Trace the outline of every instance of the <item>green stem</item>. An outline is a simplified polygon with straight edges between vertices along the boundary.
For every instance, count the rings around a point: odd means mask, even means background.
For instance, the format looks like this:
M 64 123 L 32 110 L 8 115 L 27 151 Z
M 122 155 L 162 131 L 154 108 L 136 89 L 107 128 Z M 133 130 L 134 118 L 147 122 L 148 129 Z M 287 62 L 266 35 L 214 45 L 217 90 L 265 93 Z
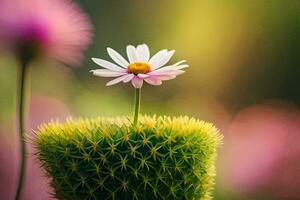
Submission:
M 18 200 L 20 199 L 24 181 L 24 178 L 26 166 L 26 157 L 25 134 L 24 136 L 25 128 L 25 91 L 26 85 L 25 87 L 26 79 L 27 63 L 22 61 L 21 65 L 19 77 L 19 83 L 20 83 L 18 91 L 18 117 L 19 129 L 20 149 L 20 154 L 21 158 L 19 170 L 19 176 L 15 199 Z
M 136 88 L 135 91 L 135 99 L 134 114 L 134 120 L 133 125 L 136 126 L 138 122 L 138 118 L 140 110 L 141 93 L 141 88 Z

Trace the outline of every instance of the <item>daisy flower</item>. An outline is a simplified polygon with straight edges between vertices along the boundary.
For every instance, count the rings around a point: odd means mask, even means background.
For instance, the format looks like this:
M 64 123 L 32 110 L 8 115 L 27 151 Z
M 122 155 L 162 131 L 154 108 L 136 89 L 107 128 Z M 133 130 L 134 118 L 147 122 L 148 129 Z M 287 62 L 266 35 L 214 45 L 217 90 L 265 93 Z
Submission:
M 16 55 L 20 64 L 19 71 L 17 104 L 18 102 L 18 123 L 20 146 L 20 154 L 19 175 L 16 190 L 15 199 L 18 200 L 22 198 L 22 191 L 25 175 L 26 167 L 25 120 L 25 109 L 26 105 L 24 101 L 26 93 L 27 76 L 28 72 L 28 67 L 32 61 L 38 58 L 51 58 L 69 64 L 80 64 L 83 58 L 83 52 L 91 42 L 92 38 L 92 26 L 88 17 L 74 1 L 70 0 L 0 0 L 0 49 L 11 51 Z
M 150 58 L 150 52 L 148 47 L 146 44 L 142 44 L 135 47 L 129 44 L 126 49 L 127 53 L 128 61 L 125 59 L 117 52 L 111 48 L 106 48 L 109 55 L 115 63 L 110 62 L 99 58 L 91 58 L 94 62 L 104 68 L 100 69 L 90 70 L 94 75 L 102 77 L 117 77 L 109 82 L 105 85 L 110 86 L 122 82 L 126 83 L 131 81 L 133 86 L 136 88 L 141 88 L 144 81 L 152 85 L 161 85 L 163 81 L 173 79 L 178 75 L 184 73 L 183 69 L 189 66 L 185 62 L 185 60 L 183 60 L 171 65 L 167 65 L 167 64 L 175 52 L 174 50 L 168 51 L 166 48 L 158 52 Z

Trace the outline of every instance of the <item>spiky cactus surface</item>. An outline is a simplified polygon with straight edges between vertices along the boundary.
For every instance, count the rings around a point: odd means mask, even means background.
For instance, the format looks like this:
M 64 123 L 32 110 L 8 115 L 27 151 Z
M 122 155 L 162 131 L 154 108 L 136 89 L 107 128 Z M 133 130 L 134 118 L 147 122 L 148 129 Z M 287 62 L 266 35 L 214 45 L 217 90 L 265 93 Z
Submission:
M 36 137 L 35 141 L 38 157 L 51 180 L 51 184 L 55 191 L 55 196 L 59 199 L 102 199 L 139 199 L 144 200 L 165 199 L 210 199 L 210 193 L 214 184 L 216 149 L 222 140 L 216 128 L 212 124 L 185 117 L 172 118 L 168 117 L 155 117 L 142 116 L 137 127 L 133 127 L 127 118 L 99 118 L 88 120 L 68 120 L 65 124 L 51 123 L 41 126 L 36 132 Z

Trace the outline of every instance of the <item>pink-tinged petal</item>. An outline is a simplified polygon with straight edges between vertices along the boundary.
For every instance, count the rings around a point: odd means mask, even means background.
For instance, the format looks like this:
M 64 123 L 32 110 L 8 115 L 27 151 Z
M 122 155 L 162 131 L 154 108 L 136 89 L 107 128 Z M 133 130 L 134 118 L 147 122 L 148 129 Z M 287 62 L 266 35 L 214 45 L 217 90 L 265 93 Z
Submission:
M 124 72 L 126 71 L 125 69 L 118 66 L 108 61 L 102 59 L 96 58 L 92 58 L 92 61 L 101 66 L 107 69 L 114 71 L 120 72 Z
M 138 62 L 138 55 L 135 47 L 131 45 L 128 45 L 127 48 L 127 55 L 130 63 Z
M 173 70 L 175 71 L 162 72 L 155 75 L 162 75 L 171 76 L 175 76 L 185 73 L 185 71 L 181 70 Z
M 150 56 L 150 52 L 148 46 L 145 44 L 141 44 L 143 45 L 138 45 L 137 47 L 137 51 L 138 57 L 140 62 L 145 62 L 146 64 L 149 60 Z
M 176 75 L 155 75 L 151 77 L 155 77 L 163 81 L 175 79 L 173 78 L 176 78 Z
M 128 74 L 128 77 L 122 81 L 125 83 L 126 83 L 132 80 L 132 78 L 136 75 L 132 74 Z
M 127 74 L 124 72 L 118 72 L 105 69 L 95 69 L 97 70 L 92 70 L 90 71 L 94 74 L 92 75 L 103 77 L 116 77 L 121 76 Z
M 122 81 L 123 81 L 128 78 L 131 74 L 128 74 L 124 75 L 115 79 L 112 80 L 107 83 L 106 86 L 110 86 L 118 83 Z
M 183 73 L 186 71 L 180 70 L 175 70 L 163 71 L 161 72 L 157 70 L 155 71 L 150 72 L 147 74 L 152 75 L 178 75 Z
M 151 75 L 145 74 L 138 74 L 137 76 L 140 78 L 144 79 L 145 78 L 149 77 Z
M 170 72 L 169 75 L 175 75 L 175 76 L 185 73 L 185 71 L 181 70 L 175 70 L 177 71 Z
M 141 88 L 143 84 L 143 79 L 140 78 L 136 76 L 134 77 L 133 77 L 132 81 L 132 85 L 136 88 Z
M 148 63 L 150 66 L 151 64 L 151 67 L 152 69 L 159 65 L 160 61 L 165 57 L 167 56 L 168 52 L 166 49 L 162 49 L 164 50 L 161 50 L 151 57 Z
M 116 63 L 124 68 L 127 68 L 128 64 L 129 65 L 128 61 L 127 61 L 117 52 L 111 48 L 107 48 L 107 51 L 109 55 Z
M 155 77 L 150 77 L 143 79 L 148 83 L 152 85 L 161 85 L 162 83 L 162 82 L 159 78 Z
M 173 50 L 168 52 L 163 56 L 162 56 L 160 60 L 159 60 L 155 63 L 152 65 L 151 64 L 151 69 L 154 70 L 155 70 L 161 67 L 167 63 L 168 63 L 171 58 L 175 52 L 175 50 Z
M 188 67 L 188 66 L 186 63 L 185 65 L 181 65 L 177 66 L 174 65 L 163 67 L 159 69 L 152 71 L 156 73 L 161 72 L 166 72 L 170 71 L 183 69 Z

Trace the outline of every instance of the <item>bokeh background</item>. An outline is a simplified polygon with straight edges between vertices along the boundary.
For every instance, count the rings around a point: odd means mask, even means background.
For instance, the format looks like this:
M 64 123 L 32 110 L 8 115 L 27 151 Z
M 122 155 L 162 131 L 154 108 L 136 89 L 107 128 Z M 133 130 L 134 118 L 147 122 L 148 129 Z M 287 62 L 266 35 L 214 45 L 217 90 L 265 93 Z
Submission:
M 64 121 L 67 116 L 80 117 L 131 115 L 133 107 L 133 87 L 129 84 L 121 84 L 110 87 L 104 86 L 108 79 L 92 76 L 88 71 L 98 67 L 90 61 L 90 57 L 99 57 L 107 59 L 106 47 L 111 47 L 125 55 L 125 45 L 147 43 L 150 47 L 151 55 L 162 48 L 175 49 L 176 53 L 172 61 L 186 59 L 190 66 L 185 73 L 174 80 L 164 82 L 162 86 L 157 87 L 144 85 L 142 92 L 142 112 L 147 114 L 172 115 L 187 115 L 215 123 L 224 136 L 224 144 L 218 151 L 216 188 L 214 192 L 214 199 L 247 200 L 300 199 L 300 36 L 300 0 L 277 1 L 273 0 L 255 0 L 251 1 L 233 0 L 192 0 L 188 1 L 172 0 L 132 1 L 77 0 L 82 8 L 90 15 L 94 28 L 94 41 L 86 53 L 86 59 L 81 68 L 74 68 L 55 62 L 34 62 L 31 67 L 31 80 L 27 127 L 28 133 L 39 125 L 52 119 Z M 18 67 L 15 57 L 7 52 L 1 52 L 0 57 L 0 190 L 2 199 L 12 199 L 17 176 L 18 154 L 17 134 L 15 125 L 16 113 L 16 80 Z M 51 190 L 47 186 L 47 181 L 34 159 L 32 147 L 28 146 L 28 164 L 24 199 L 50 199 Z

